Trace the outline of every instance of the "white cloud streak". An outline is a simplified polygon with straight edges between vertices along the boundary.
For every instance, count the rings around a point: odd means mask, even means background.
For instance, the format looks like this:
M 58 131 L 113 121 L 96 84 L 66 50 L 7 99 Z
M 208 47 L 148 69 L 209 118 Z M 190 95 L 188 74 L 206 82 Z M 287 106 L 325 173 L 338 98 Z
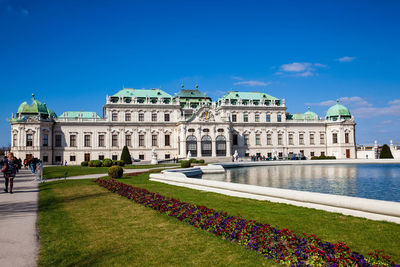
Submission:
M 255 86 L 267 86 L 271 84 L 271 82 L 266 82 L 255 80 L 242 80 L 244 81 L 239 81 L 234 83 L 234 85 L 238 85 Z
M 336 60 L 342 63 L 347 62 L 351 62 L 355 60 L 356 59 L 355 57 L 345 56 L 344 57 L 338 58 Z
M 286 74 L 291 76 L 300 77 L 310 77 L 318 74 L 316 72 L 318 68 L 323 68 L 327 67 L 326 65 L 319 63 L 298 62 L 294 62 L 292 63 L 284 64 L 279 67 L 279 71 L 274 74 L 281 75 Z

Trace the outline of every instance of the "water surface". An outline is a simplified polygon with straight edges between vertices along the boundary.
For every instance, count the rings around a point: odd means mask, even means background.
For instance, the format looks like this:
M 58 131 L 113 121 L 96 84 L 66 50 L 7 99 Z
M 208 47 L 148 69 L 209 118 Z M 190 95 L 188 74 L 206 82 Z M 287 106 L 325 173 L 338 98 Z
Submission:
M 339 164 L 337 165 L 297 165 L 275 166 L 265 166 L 249 167 L 226 169 L 225 174 L 204 174 L 201 179 L 213 180 L 237 183 L 279 188 L 349 196 L 400 202 L 400 164 Z

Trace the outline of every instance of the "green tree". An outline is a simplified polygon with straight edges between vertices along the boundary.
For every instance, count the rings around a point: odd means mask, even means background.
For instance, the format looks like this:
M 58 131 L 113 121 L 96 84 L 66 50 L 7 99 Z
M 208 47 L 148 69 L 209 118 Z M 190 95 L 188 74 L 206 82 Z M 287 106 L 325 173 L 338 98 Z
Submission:
M 124 146 L 122 152 L 121 157 L 120 159 L 126 164 L 132 164 L 131 156 L 130 154 L 127 146 Z
M 380 153 L 380 154 L 379 158 L 384 159 L 389 159 L 389 158 L 393 159 L 393 156 L 390 149 L 388 145 L 384 144 Z

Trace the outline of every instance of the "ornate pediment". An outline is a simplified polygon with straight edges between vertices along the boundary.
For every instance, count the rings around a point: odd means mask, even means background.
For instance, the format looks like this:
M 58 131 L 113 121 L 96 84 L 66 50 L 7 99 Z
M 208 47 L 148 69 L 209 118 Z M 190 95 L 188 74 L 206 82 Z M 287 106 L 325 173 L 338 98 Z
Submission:
M 213 113 L 210 109 L 206 109 L 201 112 L 199 117 L 199 121 L 214 122 L 215 120 L 214 114 Z

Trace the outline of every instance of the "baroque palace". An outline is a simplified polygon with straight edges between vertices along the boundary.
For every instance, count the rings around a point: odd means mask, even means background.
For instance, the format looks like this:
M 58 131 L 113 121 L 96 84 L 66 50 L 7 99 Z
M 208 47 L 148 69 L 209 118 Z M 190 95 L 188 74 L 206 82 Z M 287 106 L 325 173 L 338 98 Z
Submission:
M 324 155 L 339 158 L 356 158 L 355 133 L 355 122 L 348 109 L 339 103 L 329 108 L 324 118 L 309 110 L 302 114 L 289 114 L 284 99 L 279 99 L 264 93 L 231 91 L 215 101 L 198 90 L 198 86 L 194 89 L 184 89 L 182 84 L 182 89 L 173 96 L 159 89 L 135 89 L 125 88 L 111 96 L 107 96 L 102 117 L 94 112 L 67 111 L 58 116 L 43 103 L 39 102 L 32 94 L 32 104 L 22 103 L 10 120 L 11 128 L 11 149 L 17 157 L 24 158 L 36 157 L 42 160 L 44 164 L 60 164 L 67 160 L 70 165 L 94 159 L 110 158 L 114 160 L 119 159 L 123 146 L 127 145 L 133 158 L 147 161 L 151 159 L 153 148 L 158 153 L 158 160 L 187 157 L 189 150 L 192 157 L 203 158 L 210 157 L 229 161 L 236 150 L 240 157 L 259 155 L 271 158 L 286 158 L 299 153 L 307 157 Z

